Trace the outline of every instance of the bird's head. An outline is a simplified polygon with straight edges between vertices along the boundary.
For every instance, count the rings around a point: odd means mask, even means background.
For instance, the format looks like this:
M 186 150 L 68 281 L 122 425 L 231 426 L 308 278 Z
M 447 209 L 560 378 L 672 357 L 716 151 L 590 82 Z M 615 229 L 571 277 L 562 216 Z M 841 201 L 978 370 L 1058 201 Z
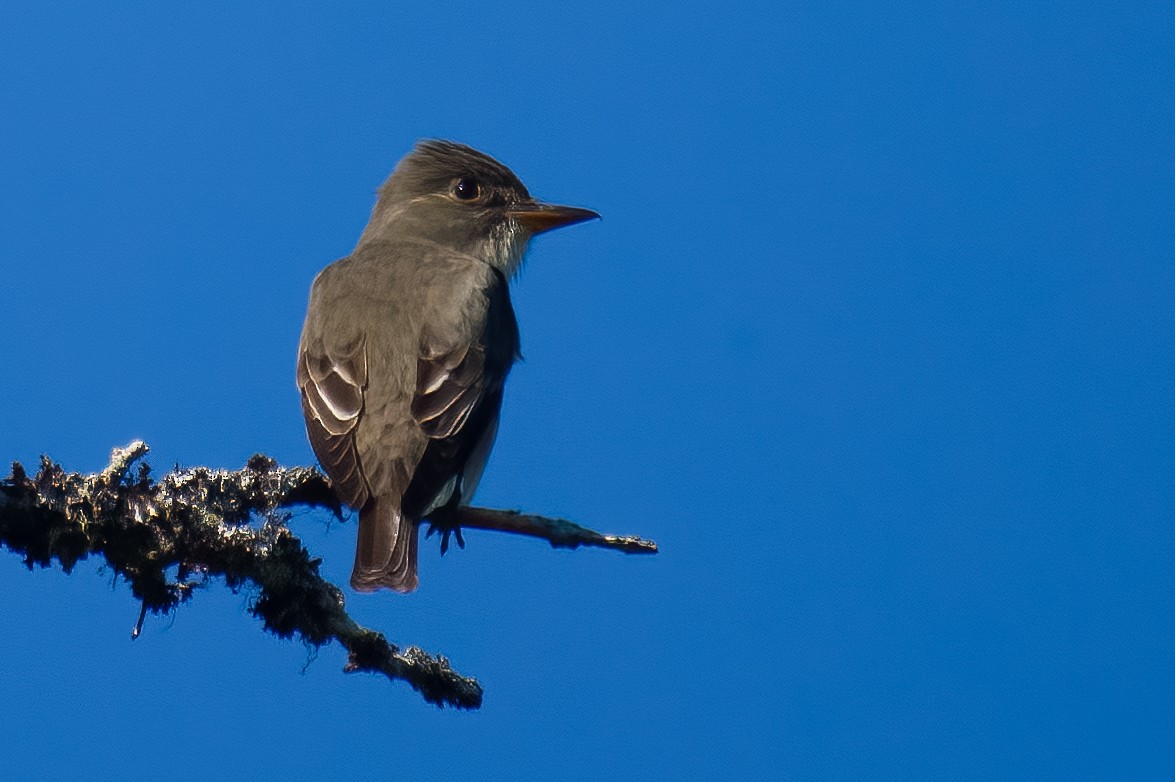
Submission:
M 508 277 L 517 269 L 530 238 L 537 233 L 599 217 L 591 210 L 536 202 L 516 175 L 504 165 L 471 147 L 448 141 L 430 140 L 419 143 L 399 164 L 379 192 L 379 199 L 359 244 L 390 238 L 415 238 L 433 242 L 476 257 L 501 269 Z

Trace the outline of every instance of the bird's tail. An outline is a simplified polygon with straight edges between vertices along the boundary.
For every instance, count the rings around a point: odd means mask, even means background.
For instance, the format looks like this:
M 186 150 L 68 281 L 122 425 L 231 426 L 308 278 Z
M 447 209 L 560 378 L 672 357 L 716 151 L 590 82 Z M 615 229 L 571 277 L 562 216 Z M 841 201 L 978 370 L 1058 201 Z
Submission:
M 370 592 L 386 587 L 404 594 L 412 591 L 418 586 L 417 565 L 417 524 L 402 514 L 399 503 L 372 497 L 360 511 L 356 553 L 351 585 L 356 591 Z

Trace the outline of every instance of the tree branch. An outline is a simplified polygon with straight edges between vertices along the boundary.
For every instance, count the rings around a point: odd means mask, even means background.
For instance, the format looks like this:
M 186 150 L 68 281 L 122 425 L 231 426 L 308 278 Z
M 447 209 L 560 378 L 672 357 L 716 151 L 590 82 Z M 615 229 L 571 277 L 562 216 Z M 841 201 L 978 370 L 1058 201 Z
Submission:
M 249 609 L 268 630 L 284 638 L 295 636 L 316 647 L 336 640 L 350 652 L 346 670 L 376 672 L 407 682 L 432 704 L 476 709 L 482 702 L 482 688 L 476 680 L 459 675 L 443 656 L 432 656 L 417 647 L 400 648 L 375 631 L 360 626 L 346 613 L 342 591 L 319 576 L 318 563 L 284 524 L 289 515 L 281 509 L 297 506 L 326 507 L 341 519 L 342 510 L 328 480 L 314 468 L 279 468 L 271 458 L 255 454 L 243 470 L 178 469 L 152 482 L 148 465 L 141 462 L 132 476 L 131 466 L 149 451 L 145 443 L 139 442 L 113 451 L 109 467 L 95 475 L 70 474 L 43 456 L 40 471 L 31 479 L 19 463 L 13 464 L 11 477 L 0 482 L 0 544 L 23 556 L 26 566 L 50 567 L 55 558 L 66 573 L 90 554 L 100 555 L 127 582 L 146 613 L 166 614 L 191 597 L 195 587 L 218 575 L 235 591 L 251 581 L 260 591 Z M 653 553 L 657 545 L 637 538 L 603 535 L 563 520 L 481 508 L 463 508 L 453 519 L 464 526 L 543 537 L 556 547 L 601 546 L 631 553 Z
M 634 554 L 655 554 L 658 550 L 657 543 L 634 536 L 622 536 L 602 534 L 562 519 L 525 514 L 512 510 L 500 510 L 463 506 L 455 513 L 459 526 L 526 535 L 548 540 L 553 548 L 566 548 L 573 549 L 583 546 L 608 548 Z

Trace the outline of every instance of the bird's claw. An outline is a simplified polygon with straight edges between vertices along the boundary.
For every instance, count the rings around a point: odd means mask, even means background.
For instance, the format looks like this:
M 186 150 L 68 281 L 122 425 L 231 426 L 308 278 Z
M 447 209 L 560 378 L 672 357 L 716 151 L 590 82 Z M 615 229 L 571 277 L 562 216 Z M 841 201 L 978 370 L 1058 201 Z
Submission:
M 461 549 L 465 549 L 465 543 L 460 526 L 446 524 L 431 520 L 425 537 L 430 537 L 435 533 L 440 532 L 441 536 L 440 550 L 442 555 L 447 553 L 449 546 L 450 535 L 454 537 L 458 545 Z

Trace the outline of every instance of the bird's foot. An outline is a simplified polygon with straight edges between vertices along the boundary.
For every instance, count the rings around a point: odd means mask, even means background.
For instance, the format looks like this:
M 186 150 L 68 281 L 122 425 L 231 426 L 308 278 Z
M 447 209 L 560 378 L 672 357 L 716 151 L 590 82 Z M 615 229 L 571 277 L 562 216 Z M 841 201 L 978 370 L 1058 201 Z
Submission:
M 465 543 L 461 529 L 458 525 L 439 520 L 429 519 L 429 527 L 426 533 L 426 538 L 431 536 L 435 533 L 440 533 L 441 537 L 440 549 L 442 555 L 448 552 L 450 536 L 454 538 L 460 548 L 465 549 Z

